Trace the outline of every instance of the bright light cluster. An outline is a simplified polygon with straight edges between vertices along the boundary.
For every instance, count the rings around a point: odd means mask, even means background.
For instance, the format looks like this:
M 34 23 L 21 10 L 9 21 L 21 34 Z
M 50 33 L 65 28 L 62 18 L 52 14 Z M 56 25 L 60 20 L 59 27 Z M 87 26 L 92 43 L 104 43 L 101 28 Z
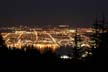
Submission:
M 40 49 L 51 48 L 53 50 L 55 50 L 61 46 L 70 46 L 74 47 L 75 45 L 75 34 L 76 30 L 74 29 L 69 29 L 61 30 L 63 29 L 59 30 L 52 29 L 50 30 L 46 30 L 48 31 L 43 30 L 39 31 L 41 30 L 35 30 L 29 31 L 23 30 L 17 31 L 17 30 L 13 32 L 3 33 L 2 34 L 6 44 L 8 48 L 13 48 L 13 47 L 21 49 L 20 48 L 27 46 L 34 46 L 32 47 L 42 50 Z M 86 47 L 91 48 L 92 46 L 93 45 L 89 42 L 92 41 L 89 39 L 91 38 L 85 35 L 84 36 L 84 32 L 80 32 L 79 34 L 81 35 L 83 41 L 79 42 L 78 45 L 80 47 Z

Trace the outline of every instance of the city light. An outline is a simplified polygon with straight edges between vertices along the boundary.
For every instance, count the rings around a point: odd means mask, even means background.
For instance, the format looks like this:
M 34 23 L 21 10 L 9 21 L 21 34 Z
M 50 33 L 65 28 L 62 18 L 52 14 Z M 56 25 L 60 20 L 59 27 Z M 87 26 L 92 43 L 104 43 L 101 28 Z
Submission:
M 72 58 L 66 55 L 63 55 L 59 57 L 62 59 L 72 59 Z
M 38 49 L 39 50 L 43 50 L 47 48 L 49 48 L 53 50 L 54 51 L 59 48 L 61 47 L 59 46 L 69 46 L 74 47 L 75 45 L 75 34 L 76 30 L 74 29 L 68 29 L 67 27 L 64 29 L 54 28 L 46 30 L 39 28 L 41 29 L 36 28 L 38 29 L 33 28 L 35 29 L 30 28 L 30 30 L 23 30 L 16 28 L 14 31 L 10 32 L 3 32 L 2 35 L 8 48 L 12 47 L 20 49 L 25 46 L 30 46 Z M 84 47 L 91 48 L 93 44 L 90 42 L 93 42 L 88 35 L 85 34 L 88 32 L 90 33 L 91 32 L 91 28 L 90 30 L 86 29 L 80 29 L 78 32 L 79 36 L 81 36 L 83 40 L 80 42 L 78 42 L 78 47 Z M 64 28 L 64 25 L 63 26 Z

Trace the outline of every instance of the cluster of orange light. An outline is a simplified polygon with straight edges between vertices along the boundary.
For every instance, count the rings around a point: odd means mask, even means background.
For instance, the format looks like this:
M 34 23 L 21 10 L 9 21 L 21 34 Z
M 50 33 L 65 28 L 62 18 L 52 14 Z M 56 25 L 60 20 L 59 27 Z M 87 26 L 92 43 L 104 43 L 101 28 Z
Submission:
M 34 47 L 40 50 L 45 50 L 43 49 L 49 48 L 54 51 L 58 48 L 59 48 L 59 45 L 55 44 L 38 44 L 34 45 Z

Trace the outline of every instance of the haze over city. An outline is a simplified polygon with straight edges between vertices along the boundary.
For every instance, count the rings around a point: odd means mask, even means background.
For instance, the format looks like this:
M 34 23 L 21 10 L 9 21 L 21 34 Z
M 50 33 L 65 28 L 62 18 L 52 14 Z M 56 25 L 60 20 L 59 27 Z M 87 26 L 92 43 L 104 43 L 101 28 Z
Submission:
M 108 4 L 107 0 L 76 0 L 45 0 L 1 0 L 0 3 L 0 25 L 6 25 L 4 26 L 20 24 L 37 25 L 43 26 L 44 25 L 55 25 L 64 24 L 71 25 L 73 27 L 88 27 L 92 25 L 94 21 L 96 16 L 100 18 L 100 17 L 102 14 L 102 12 L 105 12 L 105 15 L 108 16 L 107 11 L 108 13 L 107 6 L 108 8 L 107 2 Z

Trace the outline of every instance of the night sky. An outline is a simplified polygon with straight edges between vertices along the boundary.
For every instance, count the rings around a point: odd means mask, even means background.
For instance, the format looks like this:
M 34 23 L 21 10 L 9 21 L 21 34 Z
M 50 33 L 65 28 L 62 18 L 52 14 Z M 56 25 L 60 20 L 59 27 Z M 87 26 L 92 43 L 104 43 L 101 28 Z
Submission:
M 104 13 L 105 11 L 105 15 L 108 16 L 108 0 L 0 0 L 0 25 L 5 25 L 9 24 L 10 25 L 19 24 L 42 25 L 53 25 L 64 24 L 68 24 L 74 27 L 78 26 L 85 27 L 90 26 L 93 22 L 97 14 L 98 17 L 100 17 L 103 11 Z

